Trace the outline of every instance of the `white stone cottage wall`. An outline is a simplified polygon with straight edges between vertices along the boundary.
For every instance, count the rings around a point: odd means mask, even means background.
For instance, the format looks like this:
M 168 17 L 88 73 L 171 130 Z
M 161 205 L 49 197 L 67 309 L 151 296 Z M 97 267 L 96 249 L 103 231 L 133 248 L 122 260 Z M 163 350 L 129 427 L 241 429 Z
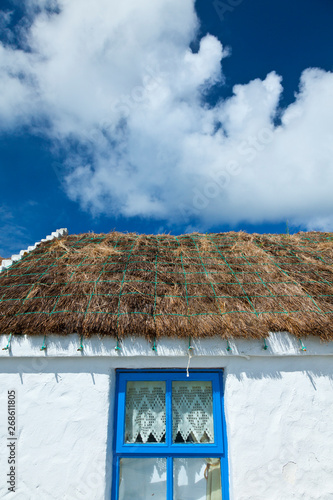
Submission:
M 84 352 L 77 351 L 79 340 L 75 335 L 67 338 L 54 337 L 47 340 L 47 351 L 39 351 L 44 338 L 13 338 L 10 350 L 0 350 L 0 498 L 19 500 L 111 500 L 113 417 L 116 368 L 187 368 L 187 341 L 166 340 L 158 342 L 156 354 L 145 340 L 127 339 L 119 353 L 114 350 L 114 341 L 95 339 L 84 343 Z M 298 341 L 287 334 L 277 334 L 270 337 L 267 350 L 262 349 L 263 344 L 258 341 L 238 341 L 230 344 L 233 351 L 227 352 L 225 343 L 216 339 L 192 342 L 195 348 L 189 368 L 224 368 L 225 407 L 229 456 L 230 500 L 331 500 L 333 496 L 333 344 L 324 344 L 315 339 L 303 340 L 308 351 L 300 351 Z M 8 470 L 6 441 L 7 433 L 6 424 L 7 390 L 16 389 L 18 416 L 18 441 L 17 492 L 7 492 L 6 477 Z M 6 345 L 8 338 L 0 337 L 0 349 Z

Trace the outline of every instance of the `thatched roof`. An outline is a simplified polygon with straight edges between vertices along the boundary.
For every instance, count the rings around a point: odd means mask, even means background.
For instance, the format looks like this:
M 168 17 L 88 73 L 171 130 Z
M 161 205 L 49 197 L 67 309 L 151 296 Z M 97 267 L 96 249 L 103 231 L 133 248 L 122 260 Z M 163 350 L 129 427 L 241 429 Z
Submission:
M 67 334 L 76 332 L 88 336 L 96 334 L 121 338 L 128 335 L 143 335 L 152 339 L 162 336 L 186 336 L 203 337 L 217 335 L 224 337 L 264 337 L 271 331 L 287 331 L 299 337 L 312 334 L 327 340 L 333 339 L 333 234 L 312 232 L 293 235 L 265 235 L 237 233 L 170 235 L 145 235 L 114 233 L 107 234 L 91 234 L 71 235 L 44 243 L 0 274 L 0 333 L 31 334 Z

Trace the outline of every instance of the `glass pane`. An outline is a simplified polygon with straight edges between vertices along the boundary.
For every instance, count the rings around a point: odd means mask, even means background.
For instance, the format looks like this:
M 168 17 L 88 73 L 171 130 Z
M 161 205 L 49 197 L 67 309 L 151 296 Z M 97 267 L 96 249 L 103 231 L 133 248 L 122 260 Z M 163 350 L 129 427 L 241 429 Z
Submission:
M 125 424 L 125 443 L 160 443 L 165 442 L 166 422 L 166 406 L 165 402 L 166 384 L 162 381 L 128 381 L 126 389 Z
M 173 500 L 222 500 L 220 458 L 174 458 L 174 493 Z
M 166 500 L 166 458 L 120 458 L 119 483 L 119 500 L 146 500 L 151 498 L 155 500 Z
M 212 381 L 174 381 L 172 384 L 172 414 L 173 442 L 178 443 L 214 443 L 213 401 L 212 390 Z

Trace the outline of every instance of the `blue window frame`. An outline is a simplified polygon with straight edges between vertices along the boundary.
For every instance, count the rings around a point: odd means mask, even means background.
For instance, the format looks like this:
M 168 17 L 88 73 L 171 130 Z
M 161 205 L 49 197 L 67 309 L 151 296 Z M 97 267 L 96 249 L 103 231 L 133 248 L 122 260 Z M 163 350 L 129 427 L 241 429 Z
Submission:
M 150 469 L 150 481 L 154 467 L 149 469 L 156 461 L 163 470 L 160 475 L 164 477 L 161 491 L 157 493 L 154 499 L 176 500 L 188 497 L 176 494 L 182 487 L 175 483 L 176 469 L 196 466 L 200 468 L 201 460 L 206 467 L 204 473 L 201 482 L 201 488 L 209 482 L 216 482 L 217 474 L 220 482 L 222 500 L 229 500 L 227 450 L 226 429 L 223 402 L 223 370 L 191 370 L 189 378 L 183 370 L 117 370 L 113 459 L 112 500 L 126 500 L 132 495 L 123 493 L 120 484 L 124 476 L 137 483 L 138 489 L 144 479 L 146 463 L 147 476 Z M 178 435 L 173 427 L 173 416 L 176 423 L 175 408 L 176 386 L 188 392 L 192 391 L 193 384 L 199 387 L 211 388 L 211 395 L 208 413 L 212 415 L 209 436 L 204 439 L 178 439 Z M 129 421 L 127 413 L 131 411 L 126 403 L 126 396 L 130 401 L 129 390 L 134 384 L 144 390 L 146 385 L 154 388 L 158 401 L 160 422 L 166 427 L 163 432 L 159 423 L 159 438 L 142 437 L 128 439 L 128 430 L 126 430 Z M 200 409 L 194 402 L 192 417 L 193 425 L 200 425 Z M 180 396 L 180 407 L 188 416 L 186 396 Z M 149 416 L 140 414 L 146 423 L 148 417 L 154 420 L 154 414 Z M 135 495 L 144 500 L 154 494 Z M 196 500 L 195 492 L 192 488 L 190 499 Z M 218 465 L 214 473 L 208 472 L 214 469 L 213 463 Z M 141 398 L 141 393 L 136 392 L 137 398 Z M 217 498 L 209 495 L 204 498 Z M 189 381 L 192 385 L 187 385 Z

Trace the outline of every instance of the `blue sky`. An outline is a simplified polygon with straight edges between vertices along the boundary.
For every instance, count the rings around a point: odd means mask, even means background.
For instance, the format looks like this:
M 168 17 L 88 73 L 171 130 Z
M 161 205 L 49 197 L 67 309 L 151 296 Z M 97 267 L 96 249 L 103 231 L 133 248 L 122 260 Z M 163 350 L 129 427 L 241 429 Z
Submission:
M 73 0 L 1 1 L 0 32 L 0 256 L 7 256 L 39 240 L 57 228 L 67 227 L 71 233 L 87 232 L 132 231 L 149 233 L 168 232 L 245 230 L 251 232 L 285 232 L 287 219 L 291 230 L 333 230 L 333 81 L 332 32 L 333 5 L 330 0 L 301 0 L 270 2 L 263 0 L 229 0 L 217 2 L 209 0 L 169 0 L 149 1 L 81 0 L 80 5 Z

